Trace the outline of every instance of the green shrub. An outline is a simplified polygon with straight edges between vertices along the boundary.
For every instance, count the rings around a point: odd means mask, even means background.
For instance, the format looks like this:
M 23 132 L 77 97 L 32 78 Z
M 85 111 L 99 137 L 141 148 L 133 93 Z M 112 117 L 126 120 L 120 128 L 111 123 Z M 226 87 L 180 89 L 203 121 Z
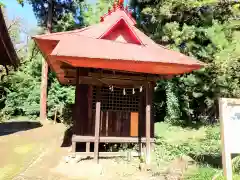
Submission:
M 234 172 L 238 174 L 240 174 L 240 155 L 237 156 L 232 159 L 232 163 L 233 171 Z
M 219 169 L 222 164 L 221 159 L 220 142 L 220 129 L 219 125 L 211 126 L 204 126 L 198 129 L 186 128 L 179 126 L 173 126 L 167 123 L 156 123 L 156 139 L 155 154 L 157 163 L 160 167 L 162 162 L 170 162 L 175 159 L 182 156 L 190 156 L 195 162 L 199 168 L 198 167 L 191 177 L 190 175 L 186 178 L 194 180 L 205 180 L 212 179 L 213 176 L 220 171 Z
M 215 169 L 208 166 L 201 166 L 203 167 L 199 167 L 194 175 L 190 176 L 187 176 L 183 179 L 190 180 L 212 180 L 213 177 L 218 173 L 219 173 L 219 171 Z

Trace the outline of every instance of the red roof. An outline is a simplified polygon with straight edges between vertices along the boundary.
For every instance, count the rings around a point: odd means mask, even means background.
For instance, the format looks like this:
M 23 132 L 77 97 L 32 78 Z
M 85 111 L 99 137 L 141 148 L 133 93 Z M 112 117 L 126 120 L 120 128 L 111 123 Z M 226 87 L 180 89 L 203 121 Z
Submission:
M 204 64 L 196 59 L 187 56 L 178 52 L 173 51 L 157 44 L 142 32 L 134 26 L 136 23 L 129 12 L 118 6 L 116 9 L 103 16 L 100 23 L 85 28 L 72 31 L 35 36 L 34 38 L 40 49 L 47 58 L 54 71 L 61 71 L 57 64 L 58 61 L 67 63 L 75 67 L 85 67 L 100 68 L 143 73 L 158 74 L 181 74 L 201 68 Z

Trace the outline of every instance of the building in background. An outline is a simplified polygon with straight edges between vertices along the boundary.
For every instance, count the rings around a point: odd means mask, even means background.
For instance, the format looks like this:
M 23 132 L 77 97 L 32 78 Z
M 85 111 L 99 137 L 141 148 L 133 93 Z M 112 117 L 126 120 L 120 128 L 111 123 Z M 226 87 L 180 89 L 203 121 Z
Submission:
M 15 69 L 19 64 L 19 60 L 17 54 L 15 50 L 9 34 L 8 31 L 4 18 L 2 9 L 0 7 L 0 65 L 2 65 L 5 67 L 9 66 L 13 66 Z

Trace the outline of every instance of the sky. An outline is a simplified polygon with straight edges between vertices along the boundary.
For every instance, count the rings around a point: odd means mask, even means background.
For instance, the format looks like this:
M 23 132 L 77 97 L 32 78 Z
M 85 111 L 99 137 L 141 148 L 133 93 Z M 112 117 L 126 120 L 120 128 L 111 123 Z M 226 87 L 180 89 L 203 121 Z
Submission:
M 9 19 L 13 19 L 17 17 L 20 17 L 23 21 L 24 25 L 26 25 L 28 29 L 35 28 L 37 25 L 37 21 L 32 9 L 31 5 L 29 5 L 25 0 L 25 3 L 23 7 L 19 4 L 18 4 L 16 0 L 0 0 L 0 2 L 1 2 L 6 5 L 8 17 Z M 86 0 L 90 3 L 93 3 L 97 1 L 95 0 Z
M 31 5 L 25 3 L 23 7 L 22 6 L 18 4 L 16 0 L 0 0 L 0 2 L 1 2 L 6 5 L 7 13 L 8 18 L 11 19 L 17 18 L 21 18 L 24 24 L 25 25 L 30 29 L 36 27 L 37 25 L 37 21 L 33 12 Z

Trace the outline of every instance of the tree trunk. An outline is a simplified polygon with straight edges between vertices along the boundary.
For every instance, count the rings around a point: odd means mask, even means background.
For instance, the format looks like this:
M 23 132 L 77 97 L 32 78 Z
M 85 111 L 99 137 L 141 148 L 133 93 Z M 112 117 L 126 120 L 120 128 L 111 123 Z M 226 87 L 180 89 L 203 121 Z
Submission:
M 41 87 L 40 105 L 40 120 L 44 121 L 47 120 L 47 92 L 48 74 L 48 66 L 47 62 L 43 57 L 42 64 L 42 70 Z M 47 27 L 47 33 L 51 33 L 52 27 L 52 18 L 53 4 L 52 0 L 49 0 L 48 3 L 48 10 Z

